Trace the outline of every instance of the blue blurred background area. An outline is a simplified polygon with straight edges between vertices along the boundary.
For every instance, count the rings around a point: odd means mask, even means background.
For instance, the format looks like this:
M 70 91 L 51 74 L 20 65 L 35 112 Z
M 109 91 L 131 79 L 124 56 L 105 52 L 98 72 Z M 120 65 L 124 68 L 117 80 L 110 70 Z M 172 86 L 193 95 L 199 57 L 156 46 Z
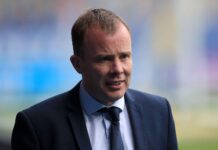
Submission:
M 100 1 L 94 0 L 0 0 L 0 142 L 4 144 L 6 148 L 0 147 L 1 150 L 9 148 L 11 134 L 17 112 L 45 99 L 70 89 L 81 79 L 72 66 L 69 59 L 73 52 L 70 31 L 74 22 L 79 15 L 88 9 L 101 7 L 112 10 L 123 18 L 129 25 L 132 33 L 133 47 L 133 71 L 131 87 L 142 91 L 161 95 L 167 97 L 171 103 L 176 125 L 179 144 L 180 149 L 208 149 L 212 150 L 218 149 L 218 65 L 218 0 L 212 0 L 124 0 L 109 1 L 103 0 Z

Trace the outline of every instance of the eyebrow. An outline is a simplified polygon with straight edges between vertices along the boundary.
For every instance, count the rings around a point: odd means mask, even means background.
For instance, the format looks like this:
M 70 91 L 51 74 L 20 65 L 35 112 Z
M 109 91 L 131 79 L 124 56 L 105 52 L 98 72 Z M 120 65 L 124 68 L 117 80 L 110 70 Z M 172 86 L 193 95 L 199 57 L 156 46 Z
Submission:
M 119 54 L 124 54 L 131 55 L 133 53 L 129 51 L 127 52 L 122 52 Z
M 96 57 L 101 57 L 110 56 L 114 56 L 114 54 L 100 53 L 102 54 L 97 54 Z M 130 55 L 133 53 L 129 51 L 127 52 L 120 52 L 119 55 L 124 55 L 122 54 Z

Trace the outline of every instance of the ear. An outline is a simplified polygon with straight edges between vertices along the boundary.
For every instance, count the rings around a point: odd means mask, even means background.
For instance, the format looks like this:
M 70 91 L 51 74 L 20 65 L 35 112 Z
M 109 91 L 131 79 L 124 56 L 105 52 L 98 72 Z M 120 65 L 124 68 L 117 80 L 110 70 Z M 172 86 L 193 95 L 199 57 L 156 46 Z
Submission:
M 76 71 L 81 74 L 82 71 L 81 66 L 81 58 L 78 56 L 74 55 L 73 54 L 70 58 L 72 64 Z

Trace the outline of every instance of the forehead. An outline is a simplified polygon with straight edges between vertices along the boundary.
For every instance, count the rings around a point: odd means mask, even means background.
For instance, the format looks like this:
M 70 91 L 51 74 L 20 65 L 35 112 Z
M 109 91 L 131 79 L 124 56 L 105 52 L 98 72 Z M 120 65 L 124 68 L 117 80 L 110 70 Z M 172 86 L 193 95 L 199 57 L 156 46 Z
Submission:
M 85 35 L 84 41 L 84 45 L 85 51 L 92 51 L 93 53 L 100 52 L 106 52 L 115 50 L 115 51 L 119 49 L 120 50 L 126 50 L 130 51 L 131 49 L 131 37 L 129 32 L 124 25 L 120 24 L 115 28 L 117 28 L 114 32 L 110 33 L 107 32 L 102 30 L 101 28 L 95 26 L 88 29 Z

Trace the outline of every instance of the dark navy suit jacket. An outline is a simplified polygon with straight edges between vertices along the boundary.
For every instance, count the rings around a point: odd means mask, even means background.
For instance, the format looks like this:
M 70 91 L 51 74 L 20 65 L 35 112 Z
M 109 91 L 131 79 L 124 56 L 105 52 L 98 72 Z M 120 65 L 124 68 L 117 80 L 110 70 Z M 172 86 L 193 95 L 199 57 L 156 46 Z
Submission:
M 44 101 L 18 113 L 16 119 L 11 141 L 12 150 L 92 150 L 85 122 L 80 103 L 79 92 L 79 84 L 72 89 L 72 90 Z M 134 144 L 135 150 L 177 150 L 177 142 L 173 118 L 169 104 L 167 100 L 161 97 L 148 94 L 129 89 L 125 95 L 125 101 L 129 115 L 133 134 Z

